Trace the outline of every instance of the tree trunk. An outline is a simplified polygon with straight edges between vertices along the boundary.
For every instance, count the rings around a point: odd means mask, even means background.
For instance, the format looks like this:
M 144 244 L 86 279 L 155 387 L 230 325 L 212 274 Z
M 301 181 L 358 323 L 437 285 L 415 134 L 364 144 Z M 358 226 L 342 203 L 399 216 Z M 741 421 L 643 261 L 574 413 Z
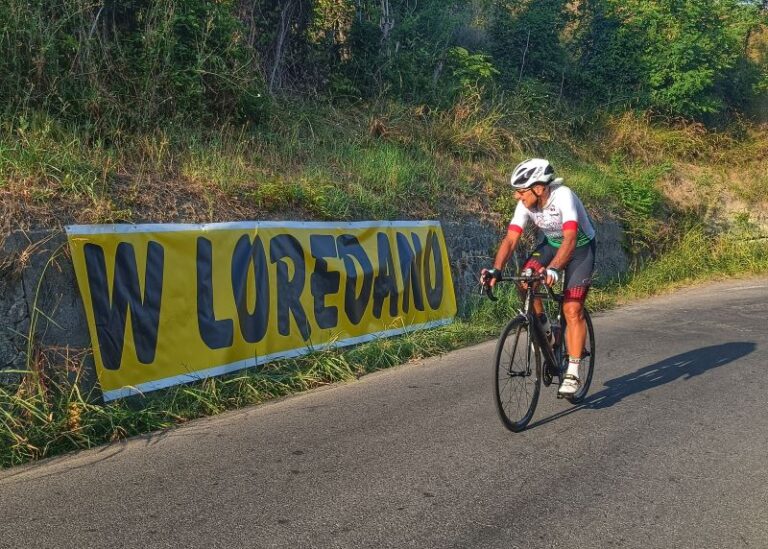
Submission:
M 530 43 L 531 32 L 529 28 L 527 35 L 526 44 L 523 54 L 521 62 L 520 70 L 519 74 L 518 83 L 522 80 L 525 64 L 526 58 Z
M 274 58 L 268 86 L 269 93 L 273 94 L 277 85 L 278 88 L 282 81 L 282 75 L 279 71 L 281 66 L 285 48 L 286 37 L 290 29 L 290 24 L 295 6 L 294 0 L 287 0 L 281 11 L 280 18 L 280 24 L 278 34 L 276 38 Z
M 394 26 L 394 19 L 391 13 L 389 0 L 381 0 L 381 8 L 380 29 L 382 33 L 382 43 L 387 43 L 389 35 Z

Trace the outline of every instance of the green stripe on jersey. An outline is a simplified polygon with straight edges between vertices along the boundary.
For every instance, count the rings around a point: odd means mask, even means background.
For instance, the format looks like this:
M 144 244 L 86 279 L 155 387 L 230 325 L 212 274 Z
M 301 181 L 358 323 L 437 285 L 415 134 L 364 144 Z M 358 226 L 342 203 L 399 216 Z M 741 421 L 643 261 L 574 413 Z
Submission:
M 577 233 L 577 240 L 576 247 L 580 247 L 585 245 L 589 243 L 591 239 L 582 231 L 580 226 Z M 562 245 L 563 240 L 562 238 L 554 239 L 546 237 L 547 242 L 553 247 L 558 248 Z

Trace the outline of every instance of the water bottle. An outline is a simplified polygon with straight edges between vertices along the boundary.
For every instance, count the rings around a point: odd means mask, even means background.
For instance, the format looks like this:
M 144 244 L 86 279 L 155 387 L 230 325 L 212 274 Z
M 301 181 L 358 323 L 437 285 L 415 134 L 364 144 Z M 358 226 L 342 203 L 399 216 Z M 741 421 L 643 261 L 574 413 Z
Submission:
M 552 323 L 551 328 L 553 336 L 552 343 L 553 347 L 559 345 L 561 333 L 560 335 L 560 328 L 559 324 L 555 322 L 556 323 Z
M 547 338 L 551 347 L 554 345 L 555 339 L 553 331 L 552 326 L 546 314 L 542 313 L 539 317 L 542 327 Z

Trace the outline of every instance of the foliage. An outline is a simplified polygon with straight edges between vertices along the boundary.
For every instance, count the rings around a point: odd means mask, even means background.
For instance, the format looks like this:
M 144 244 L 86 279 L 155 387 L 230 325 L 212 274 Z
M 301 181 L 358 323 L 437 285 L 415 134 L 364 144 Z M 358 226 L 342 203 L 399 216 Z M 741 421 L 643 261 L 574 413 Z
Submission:
M 641 55 L 643 50 L 643 34 L 623 24 L 619 14 L 610 3 L 602 0 L 586 0 L 579 3 L 574 17 L 576 22 L 571 42 L 571 55 L 574 66 L 572 84 L 569 88 L 570 94 L 587 102 L 592 108 L 607 107 L 617 103 L 619 106 L 637 104 L 647 92 L 647 86 L 642 73 Z
M 473 91 L 478 89 L 482 89 L 485 84 L 493 79 L 499 72 L 493 65 L 488 55 L 481 53 L 470 53 L 466 48 L 456 46 L 448 51 L 448 57 L 451 75 L 455 80 L 454 87 L 458 95 L 467 95 Z
M 175 0 L 100 3 L 89 0 L 64 0 L 54 3 L 37 0 L 26 2 L 14 0 L 0 5 L 0 70 L 5 75 L 0 84 L 0 99 L 6 107 L 44 109 L 68 118 L 87 119 L 100 126 L 147 127 L 165 119 L 184 118 L 197 120 L 221 116 L 257 120 L 265 107 L 261 78 L 255 68 L 256 54 L 243 40 L 244 28 L 235 14 L 233 1 L 208 2 L 201 0 L 179 2 Z
M 559 86 L 569 68 L 565 48 L 560 39 L 560 34 L 568 22 L 568 13 L 565 9 L 567 2 L 563 0 L 545 0 L 520 2 L 511 0 L 500 0 L 495 3 L 493 19 L 490 30 L 492 43 L 491 52 L 502 75 L 500 79 L 508 87 L 512 87 L 523 78 L 534 78 L 546 83 Z
M 741 234 L 712 235 L 703 226 L 695 226 L 690 228 L 669 252 L 646 265 L 644 269 L 635 273 L 618 289 L 617 296 L 621 302 L 654 294 L 663 291 L 667 291 L 698 281 L 733 277 L 765 274 L 768 270 L 768 247 L 764 241 L 756 240 L 745 240 Z
M 756 3 L 737 0 L 621 0 L 477 0 L 447 4 L 442 0 L 423 0 L 414 3 L 385 0 L 188 0 L 131 1 L 61 0 L 57 2 L 9 0 L 0 4 L 0 98 L 6 111 L 42 108 L 70 119 L 88 120 L 99 127 L 148 128 L 162 120 L 208 121 L 220 119 L 262 122 L 272 107 L 268 98 L 297 94 L 343 101 L 387 97 L 414 103 L 446 105 L 471 88 L 490 94 L 490 82 L 496 79 L 504 90 L 526 93 L 523 88 L 543 89 L 548 96 L 588 105 L 652 107 L 663 114 L 699 118 L 726 110 L 741 111 L 767 88 L 765 14 Z
M 739 69 L 739 62 L 746 63 L 744 45 L 751 29 L 758 25 L 760 20 L 758 10 L 738 0 L 721 0 L 714 2 L 699 0 L 629 0 L 614 4 L 616 11 L 621 17 L 623 26 L 633 35 L 642 36 L 641 66 L 649 91 L 649 103 L 662 111 L 681 116 L 692 117 L 718 112 L 723 109 L 728 96 L 726 90 L 733 90 Z M 630 51 L 636 52 L 637 43 Z M 742 75 L 746 71 L 742 65 Z
M 391 3 L 387 0 L 380 2 L 360 2 L 357 18 L 353 24 L 351 38 L 351 58 L 347 64 L 346 75 L 353 81 L 358 81 L 362 84 L 359 88 L 365 97 L 385 95 L 408 101 L 440 101 L 446 99 L 446 93 L 461 85 L 455 83 L 452 73 L 446 70 L 453 60 L 450 50 L 460 42 L 459 32 L 477 1 L 446 6 L 442 0 L 426 0 L 416 3 Z
M 550 87 L 551 93 L 592 105 L 609 106 L 615 104 L 651 107 L 662 113 L 691 118 L 700 118 L 720 112 L 727 108 L 742 110 L 745 102 L 759 92 L 766 61 L 749 55 L 745 46 L 761 35 L 757 32 L 766 20 L 756 7 L 737 0 L 722 0 L 714 3 L 701 0 L 620 0 L 585 0 L 575 3 L 552 0 L 541 2 L 517 2 L 499 0 L 491 26 L 492 52 L 502 74 L 500 79 L 507 88 L 514 89 L 525 77 L 534 78 Z
M 675 230 L 673 219 L 666 219 L 662 214 L 664 203 L 662 194 L 655 185 L 660 176 L 670 170 L 670 165 L 665 165 L 649 168 L 632 164 L 620 157 L 613 157 L 611 171 L 615 180 L 615 195 L 619 202 L 627 250 L 632 258 L 643 261 L 651 255 L 657 255 L 663 252 Z

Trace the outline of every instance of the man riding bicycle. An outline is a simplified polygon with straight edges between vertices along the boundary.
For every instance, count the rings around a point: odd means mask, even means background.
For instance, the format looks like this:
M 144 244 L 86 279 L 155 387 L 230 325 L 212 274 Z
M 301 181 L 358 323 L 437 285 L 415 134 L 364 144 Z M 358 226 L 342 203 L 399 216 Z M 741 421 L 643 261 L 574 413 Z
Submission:
M 524 262 L 523 271 L 529 269 L 544 275 L 544 283 L 551 286 L 557 282 L 564 271 L 565 279 L 563 312 L 568 329 L 565 342 L 569 357 L 567 371 L 558 390 L 560 395 L 567 396 L 575 394 L 581 384 L 578 374 L 587 335 L 587 327 L 583 312 L 584 302 L 591 284 L 595 260 L 595 229 L 580 199 L 555 176 L 554 168 L 547 160 L 535 158 L 522 162 L 515 168 L 510 181 L 518 201 L 516 208 L 505 237 L 501 241 L 492 269 L 483 269 L 480 282 L 492 286 L 501 278 L 502 269 L 514 251 L 527 222 L 531 221 L 544 233 L 544 239 Z M 549 332 L 550 326 L 540 298 L 534 301 L 534 309 Z

